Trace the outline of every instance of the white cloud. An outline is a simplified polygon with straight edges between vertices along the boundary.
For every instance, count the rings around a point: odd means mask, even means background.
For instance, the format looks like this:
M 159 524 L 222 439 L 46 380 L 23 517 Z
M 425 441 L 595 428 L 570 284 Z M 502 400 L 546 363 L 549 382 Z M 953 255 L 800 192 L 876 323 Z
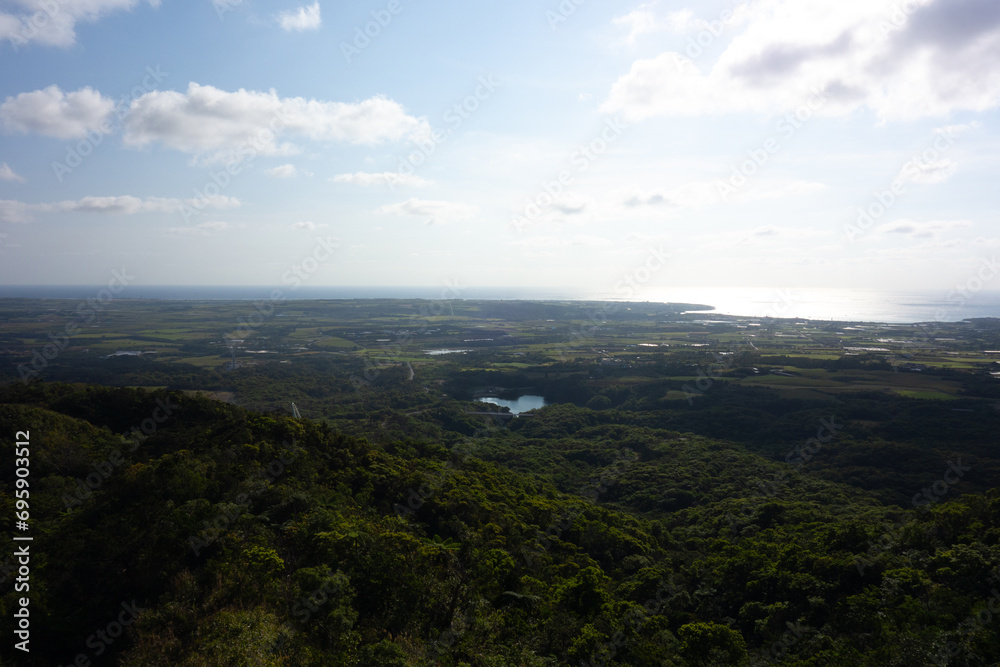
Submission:
M 10 4 L 19 5 L 18 10 L 7 12 L 0 12 L 0 40 L 9 40 L 16 49 L 35 41 L 49 46 L 66 47 L 74 45 L 76 37 L 75 27 L 78 22 L 95 22 L 104 15 L 117 11 L 131 9 L 138 4 L 138 0 L 18 0 Z M 159 7 L 161 0 L 149 0 L 148 4 L 153 7 Z
M 412 198 L 403 202 L 383 206 L 375 211 L 379 214 L 390 214 L 402 216 L 414 216 L 427 218 L 427 224 L 442 223 L 473 219 L 479 216 L 479 207 L 472 205 L 443 201 L 423 200 Z
M 684 9 L 668 13 L 662 22 L 661 25 L 672 32 L 679 34 L 684 34 L 693 31 L 703 24 L 694 18 L 694 12 L 690 9 Z
M 6 162 L 0 163 L 0 180 L 7 181 L 13 181 L 23 183 L 27 180 L 15 172 L 13 170 Z
M 957 163 L 949 159 L 940 159 L 932 161 L 925 161 L 921 159 L 909 161 L 901 170 L 896 180 L 902 183 L 910 182 L 922 184 L 934 184 L 946 181 L 957 171 Z
M 311 6 L 305 7 L 300 7 L 295 11 L 290 11 L 282 12 L 278 18 L 281 27 L 286 31 L 301 31 L 318 29 L 321 25 L 321 14 L 319 2 L 315 2 Z
M 9 223 L 24 223 L 29 222 L 32 218 L 30 205 L 14 200 L 4 200 L 0 199 L 0 222 Z
M 628 34 L 623 41 L 633 46 L 641 35 L 665 31 L 677 34 L 685 34 L 693 32 L 704 25 L 703 21 L 696 20 L 693 10 L 685 9 L 663 13 L 658 11 L 660 4 L 659 0 L 652 2 L 644 3 L 627 14 L 614 18 L 612 24 L 628 29 Z
M 765 226 L 761 226 L 750 232 L 749 237 L 770 237 L 777 236 L 780 232 L 778 228 L 772 225 L 767 225 Z
M 764 0 L 736 0 L 727 6 L 723 6 L 716 14 L 702 17 L 696 16 L 694 8 L 673 9 L 666 11 L 660 11 L 662 4 L 660 0 L 653 1 L 639 6 L 636 10 L 613 20 L 616 25 L 629 27 L 630 33 L 626 41 L 632 44 L 643 34 L 666 32 L 687 37 L 686 46 L 694 44 L 696 48 L 701 47 L 703 51 L 709 49 L 712 44 L 727 33 L 731 34 L 754 15 L 754 11 Z
M 967 132 L 981 128 L 982 124 L 978 121 L 974 121 L 970 123 L 955 125 L 949 125 L 938 128 L 934 131 L 947 137 L 957 137 Z
M 625 40 L 628 44 L 634 44 L 638 37 L 644 33 L 653 32 L 659 29 L 660 25 L 654 9 L 658 3 L 654 2 L 641 5 L 627 14 L 613 19 L 613 24 L 619 26 L 627 28 L 630 31 Z M 689 9 L 687 14 L 691 14 Z
M 748 8 L 746 24 L 736 21 L 726 25 L 701 51 L 687 47 L 688 53 L 670 52 L 634 62 L 630 72 L 615 82 L 602 110 L 636 120 L 658 115 L 694 115 L 745 112 L 774 113 L 798 108 L 810 98 L 812 90 L 822 90 L 828 99 L 818 113 L 844 116 L 860 109 L 869 109 L 883 120 L 941 116 L 960 110 L 983 111 L 1000 105 L 1000 5 L 992 0 L 917 0 L 909 17 L 904 13 L 898 0 L 816 0 L 807 4 L 790 0 L 760 0 Z M 702 53 L 710 48 L 723 51 L 713 63 Z
M 176 227 L 168 228 L 166 231 L 171 234 L 186 236 L 208 236 L 214 233 L 219 233 L 231 230 L 232 228 L 228 223 L 221 221 L 213 221 L 185 227 Z
M 300 170 L 293 164 L 284 164 L 264 171 L 265 174 L 273 178 L 285 179 L 292 178 L 302 175 L 312 176 L 311 172 Z
M 768 247 L 770 252 L 781 248 L 776 244 L 798 243 L 798 250 L 814 249 L 814 245 L 823 239 L 831 239 L 835 237 L 835 233 L 831 231 L 802 226 L 786 226 L 769 224 L 759 226 L 750 230 L 736 230 L 693 235 L 691 240 L 709 247 L 717 248 L 755 246 Z M 810 245 L 801 245 L 808 241 Z
M 292 229 L 298 230 L 311 231 L 328 227 L 328 224 L 324 223 L 320 223 L 318 224 L 311 221 L 300 221 L 302 222 L 297 222 L 291 225 Z
M 872 262 L 872 257 L 878 261 L 911 262 L 920 262 L 920 269 L 927 270 L 931 264 L 936 263 L 954 267 L 955 261 L 955 252 L 965 247 L 967 242 L 958 238 L 946 241 L 928 241 L 918 244 L 885 248 L 875 248 L 866 250 L 860 263 Z
M 242 204 L 237 198 L 220 195 L 204 198 L 181 199 L 173 198 L 150 197 L 145 199 L 128 195 L 122 196 L 86 196 L 79 199 L 50 203 L 29 204 L 12 200 L 0 200 L 0 221 L 5 222 L 23 223 L 31 221 L 36 213 L 91 213 L 132 215 L 140 213 L 159 212 L 178 213 L 188 208 L 198 210 L 209 208 L 225 209 L 238 207 Z
M 549 207 L 557 214 L 570 217 L 577 216 L 593 211 L 595 207 L 595 200 L 591 197 L 579 194 L 572 191 L 568 191 L 554 198 Z
M 916 222 L 909 219 L 899 219 L 877 227 L 874 231 L 884 235 L 894 234 L 899 235 L 904 235 L 910 238 L 937 238 L 941 232 L 972 227 L 971 221 L 963 220 Z
M 42 205 L 42 210 L 97 213 L 132 214 L 150 212 L 180 212 L 185 206 L 197 209 L 210 208 L 231 208 L 241 205 L 238 199 L 226 196 L 218 195 L 206 198 L 180 200 L 182 199 L 153 197 L 143 199 L 127 195 L 125 196 L 106 196 L 102 197 L 88 196 L 80 199 Z
M 822 183 L 797 180 L 799 181 L 766 181 L 758 183 L 750 187 L 743 193 L 738 193 L 735 198 L 745 202 L 750 201 L 782 199 L 817 193 L 827 190 L 828 186 Z
M 430 185 L 430 181 L 411 174 L 405 175 L 395 172 L 370 173 L 366 172 L 356 172 L 358 173 L 336 175 L 329 180 L 335 183 L 348 183 L 367 187 L 378 185 L 405 185 L 419 187 Z
M 601 237 L 589 235 L 578 235 L 570 238 L 570 244 L 576 246 L 596 247 L 608 249 L 614 247 L 614 244 L 608 239 Z
M 238 198 L 221 195 L 214 195 L 212 196 L 183 200 L 185 204 L 199 208 L 218 208 L 223 209 L 234 208 L 238 208 L 243 205 Z M 165 200 L 168 201 L 177 201 L 175 200 Z
M 676 208 L 698 208 L 718 200 L 714 184 L 702 182 L 692 182 L 670 189 L 658 189 L 650 191 L 633 191 L 624 195 L 623 200 L 624 205 L 631 208 L 646 206 Z
M 631 220 L 662 220 L 723 203 L 718 191 L 718 183 L 693 181 L 672 187 L 662 188 L 623 187 L 604 192 L 589 191 L 583 194 L 570 190 L 553 199 L 540 197 L 515 211 L 515 215 L 525 220 L 528 226 L 547 224 L 612 224 L 619 225 Z M 740 190 L 740 202 L 788 198 L 820 192 L 828 189 L 825 184 L 803 181 L 768 180 Z
M 133 146 L 143 146 L 157 142 L 176 150 L 200 156 L 208 161 L 237 162 L 254 155 L 291 155 L 300 149 L 291 143 L 278 143 L 282 134 L 295 135 L 317 141 L 331 141 L 372 146 L 387 141 L 398 141 L 426 136 L 430 130 L 427 121 L 408 115 L 400 104 L 380 95 L 357 103 L 326 102 L 301 98 L 280 98 L 273 89 L 267 92 L 241 90 L 230 92 L 191 82 L 186 93 L 171 91 L 156 91 L 145 94 L 132 102 L 126 123 L 125 144 Z
M 614 213 L 607 210 L 606 201 L 603 205 L 594 196 L 581 194 L 574 191 L 566 191 L 554 198 L 545 193 L 538 194 L 527 205 L 523 205 L 517 210 L 516 215 L 525 219 L 529 226 L 547 224 L 583 224 L 605 220 L 610 217 L 614 217 Z
M 559 248 L 575 246 L 594 247 L 609 249 L 614 247 L 614 243 L 607 238 L 587 235 L 577 235 L 572 237 L 556 236 L 539 236 L 507 242 L 505 245 L 534 249 L 551 248 Z
M 6 129 L 26 133 L 35 133 L 62 139 L 83 138 L 88 131 L 99 131 L 115 107 L 114 101 L 87 87 L 65 94 L 56 84 L 43 89 L 8 97 L 0 107 L 0 121 Z
M 739 245 L 750 244 L 757 242 L 774 241 L 784 243 L 794 240 L 802 241 L 803 240 L 834 237 L 835 232 L 808 227 L 800 227 L 773 225 L 762 225 L 746 233 L 742 233 L 743 239 Z
M 924 153 L 906 162 L 901 169 L 895 180 L 899 183 L 937 184 L 948 180 L 958 171 L 958 162 L 940 156 L 941 152 L 948 150 L 958 138 L 970 131 L 981 128 L 979 121 L 960 125 L 949 125 L 935 129 L 936 138 Z

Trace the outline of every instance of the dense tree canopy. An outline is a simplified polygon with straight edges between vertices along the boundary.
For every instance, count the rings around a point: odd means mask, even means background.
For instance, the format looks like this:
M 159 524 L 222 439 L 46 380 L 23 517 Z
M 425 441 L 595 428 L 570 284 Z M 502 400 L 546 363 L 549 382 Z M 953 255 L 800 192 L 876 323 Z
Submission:
M 32 548 L 32 661 L 25 662 L 6 642 L 2 651 L 8 664 L 70 664 L 81 654 L 95 664 L 152 665 L 764 665 L 993 665 L 1000 657 L 1000 624 L 992 611 L 1000 559 L 1000 493 L 946 494 L 916 508 L 890 504 L 866 483 L 842 483 L 821 460 L 858 458 L 856 433 L 801 468 L 760 456 L 752 439 L 745 445 L 677 430 L 661 415 L 557 405 L 509 425 L 474 421 L 442 406 L 435 415 L 421 415 L 409 437 L 386 436 L 397 427 L 373 425 L 376 440 L 341 433 L 324 424 L 253 412 L 202 397 L 172 392 L 35 382 L 1 390 L 0 433 L 31 430 Z M 14 514 L 13 470 L 5 463 L 2 502 L 6 517 Z M 115 638 L 108 630 L 126 608 L 136 609 L 135 619 Z M 10 618 L 17 601 L 7 587 L 1 613 Z

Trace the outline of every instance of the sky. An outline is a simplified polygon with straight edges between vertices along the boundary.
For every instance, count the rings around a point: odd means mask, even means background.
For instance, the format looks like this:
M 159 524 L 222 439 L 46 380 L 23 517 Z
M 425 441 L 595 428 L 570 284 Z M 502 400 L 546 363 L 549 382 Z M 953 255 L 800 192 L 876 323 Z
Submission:
M 638 298 L 673 288 L 729 287 L 909 290 L 1000 289 L 999 199 L 1000 5 L 996 0 L 751 0 L 719 2 L 560 0 L 378 0 L 349 3 L 248 0 L 0 0 L 0 284 L 102 285 L 122 274 L 133 285 L 282 285 L 561 286 Z

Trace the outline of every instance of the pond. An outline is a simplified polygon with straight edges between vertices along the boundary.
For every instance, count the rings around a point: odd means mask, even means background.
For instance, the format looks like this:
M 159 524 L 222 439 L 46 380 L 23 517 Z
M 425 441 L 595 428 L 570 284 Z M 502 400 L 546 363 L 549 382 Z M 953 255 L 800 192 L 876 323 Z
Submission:
M 480 402 L 486 402 L 509 408 L 512 414 L 518 414 L 540 408 L 545 407 L 547 404 L 543 396 L 535 395 L 523 395 L 515 400 L 511 400 L 494 397 L 485 397 L 477 399 Z

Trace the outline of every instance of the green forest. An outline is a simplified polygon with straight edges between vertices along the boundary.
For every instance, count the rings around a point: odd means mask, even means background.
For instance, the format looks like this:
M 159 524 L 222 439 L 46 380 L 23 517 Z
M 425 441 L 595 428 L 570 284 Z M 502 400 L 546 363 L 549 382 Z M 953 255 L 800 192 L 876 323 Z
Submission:
M 591 329 L 583 319 L 546 326 L 545 310 L 488 326 L 518 340 L 421 360 L 422 345 L 402 345 L 390 354 L 359 335 L 375 328 L 366 312 L 352 322 L 304 324 L 321 344 L 335 334 L 351 344 L 326 355 L 312 338 L 296 342 L 298 314 L 281 321 L 285 332 L 257 330 L 274 357 L 235 366 L 203 339 L 204 366 L 192 342 L 177 359 L 68 350 L 29 380 L 17 376 L 35 340 L 8 338 L 6 381 L 0 388 L 0 431 L 6 444 L 0 498 L 9 546 L 19 505 L 14 440 L 29 441 L 31 654 L 16 650 L 9 634 L 0 651 L 4 665 L 630 666 L 986 666 L 1000 664 L 1000 466 L 994 362 L 981 357 L 996 342 L 994 322 L 969 323 L 950 349 L 925 343 L 889 353 L 846 354 L 817 326 L 809 343 L 780 341 L 792 322 L 766 322 L 749 350 L 738 320 L 712 329 L 661 313 Z M 20 606 L 13 546 L 0 560 L 2 614 L 11 620 Z M 547 406 L 516 417 L 477 398 L 528 392 L 545 396 Z M 469 335 L 461 314 L 439 315 L 435 345 L 461 346 Z M 592 338 L 559 354 L 574 327 Z M 14 324 L 31 319 L 20 310 L 2 314 Z M 636 351 L 638 337 L 661 345 Z

